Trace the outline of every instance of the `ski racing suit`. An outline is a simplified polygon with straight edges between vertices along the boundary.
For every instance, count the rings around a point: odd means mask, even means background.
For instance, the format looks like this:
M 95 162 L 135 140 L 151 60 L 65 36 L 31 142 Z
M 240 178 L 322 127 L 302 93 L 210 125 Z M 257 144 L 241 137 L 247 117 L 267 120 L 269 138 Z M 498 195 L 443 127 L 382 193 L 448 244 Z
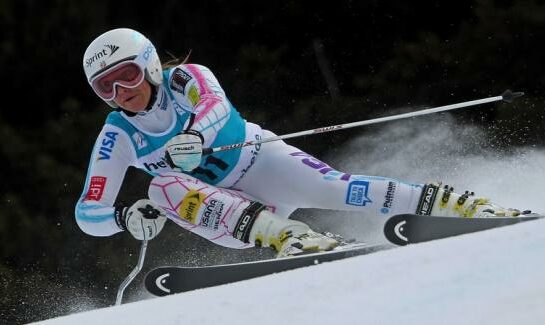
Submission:
M 85 233 L 96 236 L 109 236 L 123 230 L 116 224 L 114 204 L 129 165 L 153 175 L 148 191 L 149 198 L 165 209 L 167 217 L 182 227 L 223 246 L 237 248 L 252 246 L 234 238 L 232 234 L 241 213 L 253 201 L 262 202 L 272 212 L 287 217 L 298 208 L 314 208 L 359 211 L 367 215 L 388 216 L 400 213 L 415 213 L 424 184 L 411 184 L 388 178 L 349 174 L 338 171 L 308 154 L 282 141 L 276 141 L 219 152 L 204 156 L 199 166 L 191 172 L 178 172 L 167 163 L 165 143 L 175 135 L 190 128 L 201 133 L 204 139 L 203 147 L 215 147 L 270 137 L 275 134 L 243 119 L 228 99 L 215 76 L 208 68 L 195 64 L 183 64 L 164 71 L 163 84 L 157 87 L 155 96 L 148 111 L 131 116 L 122 111 L 114 111 L 109 114 L 93 148 L 83 191 L 75 207 L 76 222 Z

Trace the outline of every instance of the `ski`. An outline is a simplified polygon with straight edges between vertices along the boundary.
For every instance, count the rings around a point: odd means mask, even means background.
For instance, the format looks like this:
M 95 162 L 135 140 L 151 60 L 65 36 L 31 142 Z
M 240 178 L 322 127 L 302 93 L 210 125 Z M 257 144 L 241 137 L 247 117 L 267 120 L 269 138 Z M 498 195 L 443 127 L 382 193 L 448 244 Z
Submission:
M 402 214 L 393 216 L 388 219 L 384 226 L 384 236 L 392 243 L 401 246 L 413 243 L 417 243 L 459 235 L 469 233 L 510 225 L 522 222 L 544 218 L 545 216 L 531 213 L 515 217 L 470 218 L 429 216 L 412 214 Z
M 348 244 L 331 251 L 301 255 L 287 258 L 271 259 L 248 262 L 198 267 L 166 266 L 156 268 L 147 273 L 145 280 L 145 287 L 151 294 L 162 296 L 225 284 L 249 279 L 322 263 L 360 255 L 364 255 L 395 247 L 390 244 L 371 245 L 363 244 Z M 429 216 L 410 214 L 401 214 L 390 217 L 384 225 L 384 233 L 389 242 L 399 246 L 445 238 L 538 219 L 545 218 L 545 216 L 537 214 L 528 214 L 517 217 L 469 218 Z
M 345 245 L 331 251 L 307 254 L 285 258 L 273 259 L 269 259 L 257 261 L 210 266 L 197 267 L 167 266 L 157 268 L 150 271 L 145 278 L 145 287 L 152 294 L 161 296 L 220 285 L 249 279 L 289 270 L 360 255 L 364 255 L 394 247 L 396 246 L 386 244 L 380 245 L 354 244 Z

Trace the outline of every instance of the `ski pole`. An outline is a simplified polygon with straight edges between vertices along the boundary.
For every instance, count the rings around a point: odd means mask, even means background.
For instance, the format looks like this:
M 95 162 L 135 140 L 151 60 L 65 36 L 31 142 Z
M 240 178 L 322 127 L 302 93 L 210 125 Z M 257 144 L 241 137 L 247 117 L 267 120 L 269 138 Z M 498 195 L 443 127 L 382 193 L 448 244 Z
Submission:
M 510 103 L 516 98 L 523 96 L 524 92 L 514 92 L 507 90 L 501 94 L 503 95 L 469 101 L 412 112 L 377 118 L 349 123 L 329 126 L 303 131 L 257 140 L 253 140 L 240 143 L 211 148 L 203 148 L 203 155 L 208 155 L 217 152 L 235 149 L 258 144 L 275 141 L 288 139 L 303 136 L 329 132 L 367 125 L 375 124 L 419 116 L 466 107 L 474 106 L 487 103 L 499 101 L 504 101 Z
M 142 242 L 138 260 L 137 264 L 135 267 L 121 284 L 118 290 L 117 295 L 116 301 L 115 305 L 121 305 L 124 291 L 126 288 L 140 272 L 142 268 L 144 261 L 148 244 L 148 240 L 143 240 Z

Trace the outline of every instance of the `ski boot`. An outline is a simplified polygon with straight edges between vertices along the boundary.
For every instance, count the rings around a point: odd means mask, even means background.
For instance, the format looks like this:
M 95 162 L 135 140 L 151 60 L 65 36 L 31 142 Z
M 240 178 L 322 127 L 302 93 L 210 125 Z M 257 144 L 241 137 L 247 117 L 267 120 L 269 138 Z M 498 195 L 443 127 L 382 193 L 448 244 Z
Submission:
M 331 250 L 342 243 L 338 240 L 316 232 L 311 230 L 309 226 L 302 222 L 283 218 L 266 210 L 261 210 L 255 219 L 249 233 L 249 241 L 254 242 L 256 246 L 273 248 L 277 253 L 278 258 Z
M 294 256 L 305 254 L 332 250 L 342 244 L 335 239 L 309 229 L 308 231 L 296 236 L 290 236 L 281 243 L 280 249 L 277 249 L 277 258 L 283 257 Z
M 447 185 L 441 186 L 441 183 L 431 183 L 425 185 L 418 205 L 417 214 L 451 217 L 476 218 L 501 217 L 516 217 L 522 214 L 531 213 L 527 211 L 522 212 L 516 209 L 508 209 L 501 207 L 494 203 L 490 202 L 490 199 L 475 196 L 474 192 L 465 191 L 462 195 L 455 193 L 453 188 Z

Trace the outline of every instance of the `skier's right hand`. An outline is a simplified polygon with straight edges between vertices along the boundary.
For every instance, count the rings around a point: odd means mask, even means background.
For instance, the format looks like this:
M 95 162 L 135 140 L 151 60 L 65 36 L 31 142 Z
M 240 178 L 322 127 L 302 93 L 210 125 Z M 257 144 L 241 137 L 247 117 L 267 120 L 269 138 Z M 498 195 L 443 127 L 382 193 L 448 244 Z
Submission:
M 116 220 L 119 226 L 124 229 L 129 231 L 137 240 L 149 240 L 155 238 L 162 229 L 167 219 L 164 211 L 162 208 L 152 201 L 147 199 L 142 199 L 135 202 L 131 207 L 116 207 Z
M 204 140 L 202 135 L 198 132 L 193 130 L 189 130 L 175 136 L 166 143 L 167 158 L 172 165 L 175 165 L 171 167 L 177 167 L 184 171 L 188 172 L 193 170 L 199 166 L 202 158 L 202 147 Z

